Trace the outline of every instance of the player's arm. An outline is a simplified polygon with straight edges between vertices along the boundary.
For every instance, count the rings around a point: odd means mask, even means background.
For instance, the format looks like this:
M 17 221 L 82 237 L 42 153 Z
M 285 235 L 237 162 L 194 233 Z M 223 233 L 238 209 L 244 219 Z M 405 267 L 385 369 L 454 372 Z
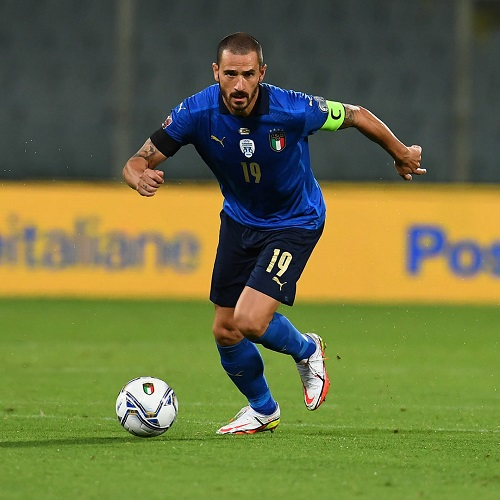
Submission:
M 123 178 L 131 188 L 137 190 L 140 195 L 150 197 L 155 195 L 158 189 L 164 181 L 164 173 L 160 170 L 155 170 L 158 165 L 168 158 L 157 149 L 149 137 L 139 151 L 128 160 L 123 169 Z
M 385 124 L 372 113 L 364 108 L 357 106 L 330 101 L 326 101 L 328 106 L 328 117 L 322 128 L 328 130 L 334 130 L 352 127 L 356 128 L 367 137 L 385 149 L 394 158 L 394 165 L 399 175 L 406 180 L 412 180 L 412 174 L 421 175 L 426 173 L 426 169 L 420 168 L 421 154 L 421 147 L 417 145 L 413 145 L 409 147 L 405 146 L 392 132 Z

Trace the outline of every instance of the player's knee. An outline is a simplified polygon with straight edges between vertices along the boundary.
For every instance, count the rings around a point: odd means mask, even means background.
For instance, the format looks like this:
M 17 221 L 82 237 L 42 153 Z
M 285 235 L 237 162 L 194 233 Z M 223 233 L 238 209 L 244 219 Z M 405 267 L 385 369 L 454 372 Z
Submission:
M 245 311 L 237 310 L 234 317 L 237 328 L 242 335 L 252 341 L 258 340 L 266 330 L 269 324 L 268 320 L 250 312 L 252 311 Z
M 229 325 L 218 323 L 214 323 L 212 330 L 217 344 L 223 347 L 230 346 L 235 344 L 241 341 L 243 337 L 236 327 L 235 325 Z

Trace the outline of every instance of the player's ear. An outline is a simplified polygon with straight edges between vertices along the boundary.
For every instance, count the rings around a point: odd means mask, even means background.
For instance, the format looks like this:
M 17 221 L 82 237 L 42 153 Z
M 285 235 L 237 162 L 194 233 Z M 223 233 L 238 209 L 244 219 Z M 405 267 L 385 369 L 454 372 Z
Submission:
M 215 82 L 219 82 L 219 68 L 217 63 L 213 63 L 212 66 Z
M 267 67 L 267 65 L 265 64 L 261 66 L 259 72 L 259 83 L 263 81 Z

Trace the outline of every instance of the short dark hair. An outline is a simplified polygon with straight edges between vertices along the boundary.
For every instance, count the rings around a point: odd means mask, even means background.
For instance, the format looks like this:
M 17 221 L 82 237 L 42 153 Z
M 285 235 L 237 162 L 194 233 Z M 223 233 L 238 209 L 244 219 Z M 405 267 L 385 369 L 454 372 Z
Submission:
M 239 55 L 245 55 L 251 52 L 256 52 L 257 54 L 259 65 L 261 68 L 264 64 L 263 55 L 261 44 L 252 36 L 243 32 L 237 32 L 224 37 L 219 43 L 217 51 L 217 64 L 219 64 L 221 59 L 222 53 L 225 50 L 229 50 L 231 53 Z

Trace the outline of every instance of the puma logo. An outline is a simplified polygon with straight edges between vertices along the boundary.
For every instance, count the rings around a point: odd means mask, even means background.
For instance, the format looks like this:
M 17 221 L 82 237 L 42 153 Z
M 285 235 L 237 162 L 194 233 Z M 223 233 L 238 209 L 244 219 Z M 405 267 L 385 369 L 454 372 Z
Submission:
M 287 282 L 283 282 L 282 284 L 276 276 L 271 279 L 276 282 L 279 286 L 281 292 L 282 288 Z
M 226 137 L 224 137 L 221 139 L 217 138 L 215 135 L 211 135 L 210 139 L 217 141 L 215 142 L 219 142 L 222 146 L 223 148 L 224 146 L 223 141 L 224 141 Z

